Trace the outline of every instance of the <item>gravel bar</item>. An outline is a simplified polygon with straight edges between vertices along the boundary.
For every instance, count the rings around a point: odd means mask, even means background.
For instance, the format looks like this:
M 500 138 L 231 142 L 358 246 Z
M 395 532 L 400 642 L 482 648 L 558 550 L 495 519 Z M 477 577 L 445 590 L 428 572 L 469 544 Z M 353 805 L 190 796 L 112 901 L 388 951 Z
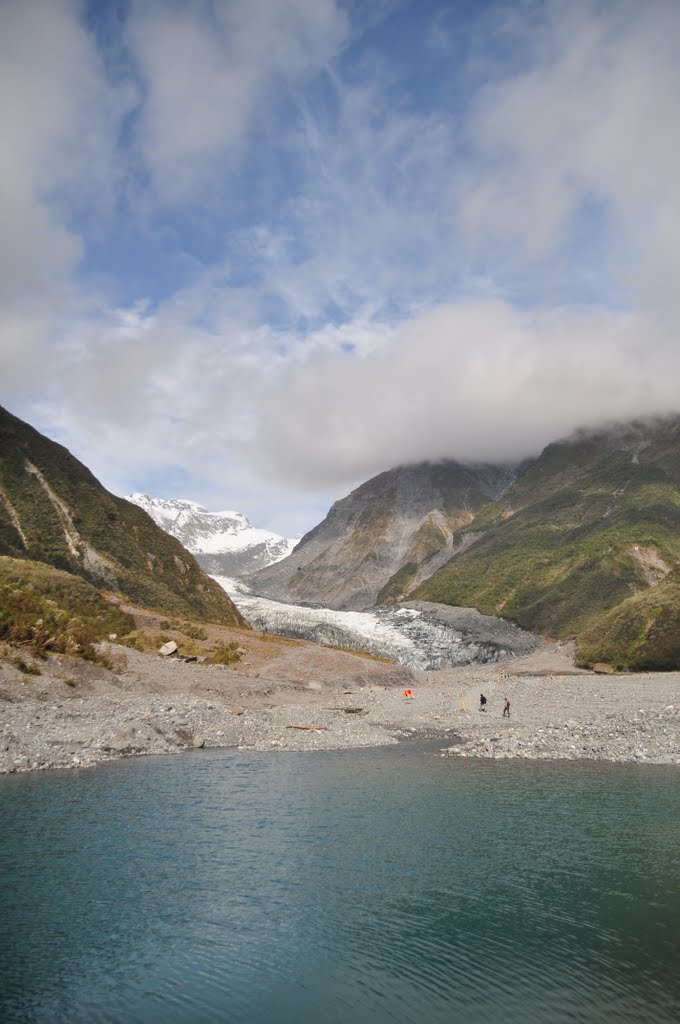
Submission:
M 485 665 L 428 673 L 358 677 L 339 676 L 335 686 L 254 680 L 227 669 L 201 675 L 201 692 L 191 692 L 182 666 L 167 667 L 154 658 L 151 677 L 144 676 L 145 656 L 135 655 L 132 666 L 118 676 L 88 665 L 81 680 L 13 676 L 5 665 L 0 673 L 0 773 L 68 767 L 83 767 L 123 756 L 169 753 L 204 747 L 232 747 L 261 751 L 329 750 L 379 746 L 413 738 L 439 737 L 441 756 L 460 757 L 595 760 L 657 764 L 680 764 L 680 673 L 621 675 L 566 674 L 537 676 L 530 666 L 511 675 Z M 480 692 L 488 698 L 487 711 L 479 711 Z M 510 702 L 510 718 L 502 717 L 506 697 Z M 413 697 L 405 698 L 403 688 L 411 689 Z M 375 682 L 384 677 L 390 685 Z

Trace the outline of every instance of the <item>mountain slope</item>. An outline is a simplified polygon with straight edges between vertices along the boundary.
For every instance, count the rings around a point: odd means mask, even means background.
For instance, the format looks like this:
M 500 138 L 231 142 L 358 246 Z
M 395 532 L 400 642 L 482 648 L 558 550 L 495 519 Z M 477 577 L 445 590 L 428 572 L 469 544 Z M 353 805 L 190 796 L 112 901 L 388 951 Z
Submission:
M 205 571 L 214 575 L 237 576 L 255 571 L 280 560 L 290 554 L 297 541 L 284 538 L 275 533 L 253 527 L 243 514 L 233 511 L 212 513 L 196 503 L 187 500 L 154 498 L 143 494 L 136 493 L 127 497 L 128 501 L 144 509 L 161 528 L 179 540 L 193 555 Z
M 657 585 L 632 595 L 616 606 L 592 621 L 581 632 L 578 639 L 578 656 L 583 664 L 590 665 L 600 662 L 607 662 L 617 668 L 635 671 L 668 670 L 680 667 L 680 570 L 675 569 Z
M 222 589 L 202 571 L 193 558 L 175 539 L 166 535 L 141 509 L 109 493 L 82 464 L 65 449 L 0 407 L 0 554 L 38 561 L 78 575 L 104 589 L 118 591 L 133 602 L 179 614 L 183 613 L 233 624 L 243 623 L 242 618 Z
M 314 603 L 338 609 L 361 609 L 371 607 L 379 597 L 385 602 L 397 600 L 421 578 L 430 574 L 452 555 L 455 534 L 474 519 L 476 513 L 510 484 L 514 477 L 511 467 L 466 467 L 452 461 L 392 469 L 368 481 L 345 498 L 335 503 L 324 521 L 303 537 L 291 556 L 247 578 L 255 593 L 294 603 Z
M 414 598 L 456 605 L 471 605 L 486 613 L 510 617 L 525 628 L 558 637 L 577 636 L 581 661 L 603 660 L 606 652 L 619 665 L 637 664 L 637 648 L 675 593 L 675 571 L 680 564 L 680 417 L 648 422 L 636 422 L 551 444 L 502 498 L 487 507 L 455 538 L 460 545 L 471 535 L 470 543 L 413 593 Z M 631 625 L 643 612 L 647 608 L 646 632 Z M 649 665 L 655 658 L 647 642 L 644 657 Z M 667 657 L 659 652 L 659 667 L 666 667 Z M 629 636 L 628 647 L 622 646 L 622 637 Z M 642 600 L 658 587 L 658 595 Z

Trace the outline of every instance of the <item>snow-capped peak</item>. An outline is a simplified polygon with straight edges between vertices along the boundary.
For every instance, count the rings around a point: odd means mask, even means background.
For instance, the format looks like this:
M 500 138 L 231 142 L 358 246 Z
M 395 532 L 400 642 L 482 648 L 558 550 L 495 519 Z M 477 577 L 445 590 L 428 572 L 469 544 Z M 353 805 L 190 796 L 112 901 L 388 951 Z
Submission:
M 245 515 L 237 511 L 210 512 L 195 502 L 184 499 L 166 499 L 135 493 L 128 496 L 127 500 L 143 508 L 160 527 L 175 537 L 192 553 L 206 570 L 216 574 L 236 576 L 251 572 L 280 560 L 290 554 L 298 539 L 289 540 L 269 531 L 253 527 Z

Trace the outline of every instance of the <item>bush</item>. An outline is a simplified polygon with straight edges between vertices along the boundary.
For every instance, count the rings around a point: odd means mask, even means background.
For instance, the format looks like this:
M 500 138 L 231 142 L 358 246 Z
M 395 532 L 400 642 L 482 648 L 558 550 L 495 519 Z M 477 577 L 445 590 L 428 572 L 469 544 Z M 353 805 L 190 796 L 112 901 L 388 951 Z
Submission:
M 180 631 L 191 639 L 204 641 L 208 639 L 208 634 L 203 628 L 194 626 L 190 623 L 185 623 L 180 627 Z
M 206 665 L 229 665 L 237 663 L 241 660 L 241 655 L 237 642 L 220 643 L 214 650 L 202 663 Z
M 31 563 L 0 557 L 0 640 L 12 645 L 22 645 L 38 656 L 51 652 L 80 656 L 89 660 L 101 663 L 103 656 L 94 645 L 112 632 L 120 634 L 128 633 L 134 621 L 105 599 L 100 592 L 80 579 L 40 563 Z
M 34 664 L 27 662 L 20 656 L 10 658 L 10 663 L 22 673 L 37 676 L 41 675 L 41 670 Z

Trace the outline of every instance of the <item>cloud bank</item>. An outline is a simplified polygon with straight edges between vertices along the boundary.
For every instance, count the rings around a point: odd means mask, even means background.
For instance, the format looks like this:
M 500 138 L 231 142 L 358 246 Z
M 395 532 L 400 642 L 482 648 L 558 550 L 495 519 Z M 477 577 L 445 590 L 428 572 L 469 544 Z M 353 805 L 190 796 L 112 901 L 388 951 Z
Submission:
M 677 409 L 680 218 L 680 72 L 674 44 L 680 34 L 680 7 L 669 0 L 481 5 L 467 14 L 446 4 L 380 3 L 371 8 L 329 0 L 226 0 L 133 2 L 123 10 L 66 0 L 8 0 L 0 11 L 0 108 L 4 139 L 0 157 L 0 401 L 67 444 L 117 491 L 153 490 L 243 510 L 259 523 L 292 533 L 314 524 L 329 499 L 389 466 L 423 459 L 506 460 L 524 456 L 580 426 Z

